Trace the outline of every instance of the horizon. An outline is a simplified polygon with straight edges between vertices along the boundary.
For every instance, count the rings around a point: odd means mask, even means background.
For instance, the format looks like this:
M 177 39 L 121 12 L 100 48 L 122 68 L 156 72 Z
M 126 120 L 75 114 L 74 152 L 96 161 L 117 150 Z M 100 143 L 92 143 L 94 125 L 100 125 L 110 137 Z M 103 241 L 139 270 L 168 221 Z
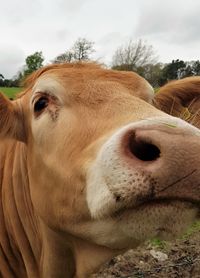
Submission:
M 199 60 L 200 38 L 199 30 L 200 20 L 198 13 L 200 9 L 200 2 L 197 0 L 183 2 L 179 0 L 169 0 L 161 3 L 157 0 L 130 0 L 118 1 L 110 0 L 109 2 L 105 0 L 100 1 L 96 0 L 58 0 L 56 3 L 52 0 L 37 0 L 33 2 L 30 0 L 17 0 L 13 1 L 9 0 L 2 3 L 1 7 L 3 12 L 0 19 L 1 27 L 2 39 L 0 43 L 0 72 L 6 78 L 11 78 L 22 68 L 25 63 L 25 58 L 37 51 L 42 51 L 45 58 L 44 64 L 48 63 L 58 55 L 67 51 L 80 36 L 95 42 L 94 47 L 96 51 L 95 57 L 100 63 L 104 63 L 109 66 L 111 64 L 112 56 L 117 48 L 130 40 L 136 41 L 140 38 L 147 41 L 147 44 L 152 45 L 159 58 L 158 61 L 162 63 L 168 63 L 174 60 L 179 59 L 185 61 L 192 61 Z

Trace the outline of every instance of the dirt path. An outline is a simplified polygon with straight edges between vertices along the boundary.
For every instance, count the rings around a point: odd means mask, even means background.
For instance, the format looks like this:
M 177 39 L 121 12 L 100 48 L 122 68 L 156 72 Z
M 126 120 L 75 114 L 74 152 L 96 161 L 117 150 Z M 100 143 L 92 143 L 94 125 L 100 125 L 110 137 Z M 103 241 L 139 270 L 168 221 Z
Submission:
M 200 278 L 200 231 L 196 230 L 189 235 L 181 239 L 175 241 L 171 243 L 164 243 L 158 244 L 148 243 L 144 246 L 139 248 L 135 250 L 130 250 L 122 256 L 121 255 L 113 259 L 99 270 L 98 274 L 92 275 L 93 278 L 107 277 L 106 278 L 122 277 L 125 278 L 147 278 L 151 277 L 162 278 L 179 278 L 177 277 L 186 278 Z M 159 254 L 159 259 L 155 258 Z M 164 257 L 163 260 L 165 261 L 161 261 L 162 257 Z

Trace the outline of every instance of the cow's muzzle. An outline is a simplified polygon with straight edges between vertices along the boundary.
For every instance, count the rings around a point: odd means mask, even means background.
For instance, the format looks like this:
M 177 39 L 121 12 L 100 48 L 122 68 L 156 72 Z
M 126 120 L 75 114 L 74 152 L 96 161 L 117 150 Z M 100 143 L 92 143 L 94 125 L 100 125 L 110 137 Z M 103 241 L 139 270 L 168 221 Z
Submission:
M 165 201 L 180 201 L 198 204 L 200 200 L 200 173 L 198 167 L 200 164 L 200 133 L 198 129 L 190 125 L 179 119 L 170 117 L 168 118 L 150 119 L 131 124 L 121 129 L 117 132 L 103 145 L 93 166 L 93 171 L 95 172 L 89 182 L 88 195 L 91 211 L 94 211 L 94 215 L 101 215 L 115 213 L 119 210 L 129 208 L 134 208 L 144 203 Z M 92 200 L 93 190 L 100 195 Z
M 132 165 L 134 173 L 136 170 L 136 176 L 139 175 L 143 177 L 142 182 L 139 178 L 140 187 L 137 194 L 135 204 L 160 199 L 173 199 L 193 202 L 198 203 L 200 200 L 200 181 L 199 183 L 200 173 L 198 167 L 200 163 L 200 159 L 198 155 L 200 151 L 200 142 L 199 137 L 196 133 L 192 134 L 193 126 L 188 134 L 183 128 L 175 126 L 176 130 L 175 131 L 169 130 L 170 126 L 161 127 L 156 125 L 149 128 L 145 127 L 138 127 L 128 130 L 122 138 L 121 141 L 121 150 L 122 160 L 126 161 L 128 168 Z

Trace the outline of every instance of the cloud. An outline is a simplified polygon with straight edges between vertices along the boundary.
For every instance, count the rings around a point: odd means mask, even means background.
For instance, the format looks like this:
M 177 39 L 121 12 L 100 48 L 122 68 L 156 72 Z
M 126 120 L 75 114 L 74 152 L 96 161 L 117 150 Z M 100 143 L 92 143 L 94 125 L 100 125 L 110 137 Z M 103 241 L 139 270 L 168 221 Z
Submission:
M 200 22 L 199 12 L 200 8 L 200 2 L 195 0 L 192 1 L 186 0 L 184 2 L 180 0 L 170 0 L 161 3 L 159 0 L 152 0 L 147 3 L 142 0 L 140 6 L 140 14 L 137 26 L 135 32 L 136 36 L 144 36 L 155 38 L 170 44 L 179 44 L 183 43 L 185 44 L 200 40 L 200 34 L 199 30 Z
M 83 6 L 89 1 L 91 0 L 67 0 L 69 1 L 63 0 L 61 0 L 56 2 L 59 6 L 59 8 L 60 8 L 66 12 L 76 13 L 80 11 Z
M 136 40 L 140 38 L 146 39 L 148 43 L 153 45 L 158 52 L 161 61 L 166 60 L 176 59 L 179 53 L 184 60 L 195 59 L 199 59 L 200 37 L 199 26 L 200 28 L 200 18 L 199 16 L 200 4 L 199 0 L 170 0 L 166 1 L 154 0 L 125 0 L 121 1 L 111 0 L 44 0 L 8 0 L 1 3 L 1 11 L 0 22 L 1 30 L 0 53 L 0 72 L 10 77 L 18 71 L 20 66 L 25 63 L 25 57 L 37 51 L 42 51 L 46 62 L 50 61 L 59 54 L 70 48 L 78 37 L 84 37 L 95 42 L 95 57 L 102 58 L 102 62 L 109 63 L 113 54 L 117 47 L 127 42 L 129 39 Z
M 6 28 L 14 25 L 17 24 L 17 25 L 21 23 L 26 19 L 26 21 L 36 16 L 39 11 L 40 13 L 41 7 L 41 2 L 38 0 L 33 1 L 29 0 L 16 0 L 14 1 L 9 0 L 5 1 L 1 1 L 1 10 L 2 11 L 0 19 L 1 29 L 2 31 L 2 26 Z
M 17 69 L 19 69 L 23 66 L 25 58 L 25 54 L 23 50 L 19 47 L 13 45 L 9 45 L 5 44 L 0 46 L 0 54 L 1 52 L 0 59 L 0 73 L 6 78 L 11 78 L 17 73 Z
M 128 40 L 128 36 L 120 33 L 121 32 L 111 32 L 107 33 L 98 40 L 96 44 L 96 51 L 97 49 L 96 55 L 97 59 L 100 59 L 100 61 L 105 62 L 105 61 L 110 65 L 112 58 L 113 55 L 117 48 L 123 44 L 123 42 Z

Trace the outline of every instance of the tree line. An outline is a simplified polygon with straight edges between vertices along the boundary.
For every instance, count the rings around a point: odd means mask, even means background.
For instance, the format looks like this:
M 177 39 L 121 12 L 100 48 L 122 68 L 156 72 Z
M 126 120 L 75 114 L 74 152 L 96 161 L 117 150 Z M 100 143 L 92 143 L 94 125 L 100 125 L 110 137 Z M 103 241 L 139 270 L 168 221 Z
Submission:
M 200 75 L 200 60 L 192 61 L 185 61 L 177 59 L 172 60 L 170 63 L 163 63 L 159 62 L 155 51 L 152 45 L 149 45 L 145 40 L 140 39 L 136 41 L 131 40 L 127 43 L 118 47 L 115 51 L 112 58 L 111 67 L 112 69 L 119 70 L 134 71 L 148 80 L 153 87 L 159 87 L 171 80 L 185 78 L 183 77 Z M 60 54 L 51 61 L 51 63 L 68 63 L 80 61 L 94 61 L 92 55 L 95 51 L 94 42 L 88 40 L 84 38 L 78 38 L 71 48 Z M 44 66 L 44 57 L 42 51 L 37 51 L 25 59 L 25 64 L 22 70 L 21 70 L 11 79 L 5 79 L 2 73 L 0 73 L 0 87 L 15 87 L 20 86 L 25 78 L 34 71 Z

